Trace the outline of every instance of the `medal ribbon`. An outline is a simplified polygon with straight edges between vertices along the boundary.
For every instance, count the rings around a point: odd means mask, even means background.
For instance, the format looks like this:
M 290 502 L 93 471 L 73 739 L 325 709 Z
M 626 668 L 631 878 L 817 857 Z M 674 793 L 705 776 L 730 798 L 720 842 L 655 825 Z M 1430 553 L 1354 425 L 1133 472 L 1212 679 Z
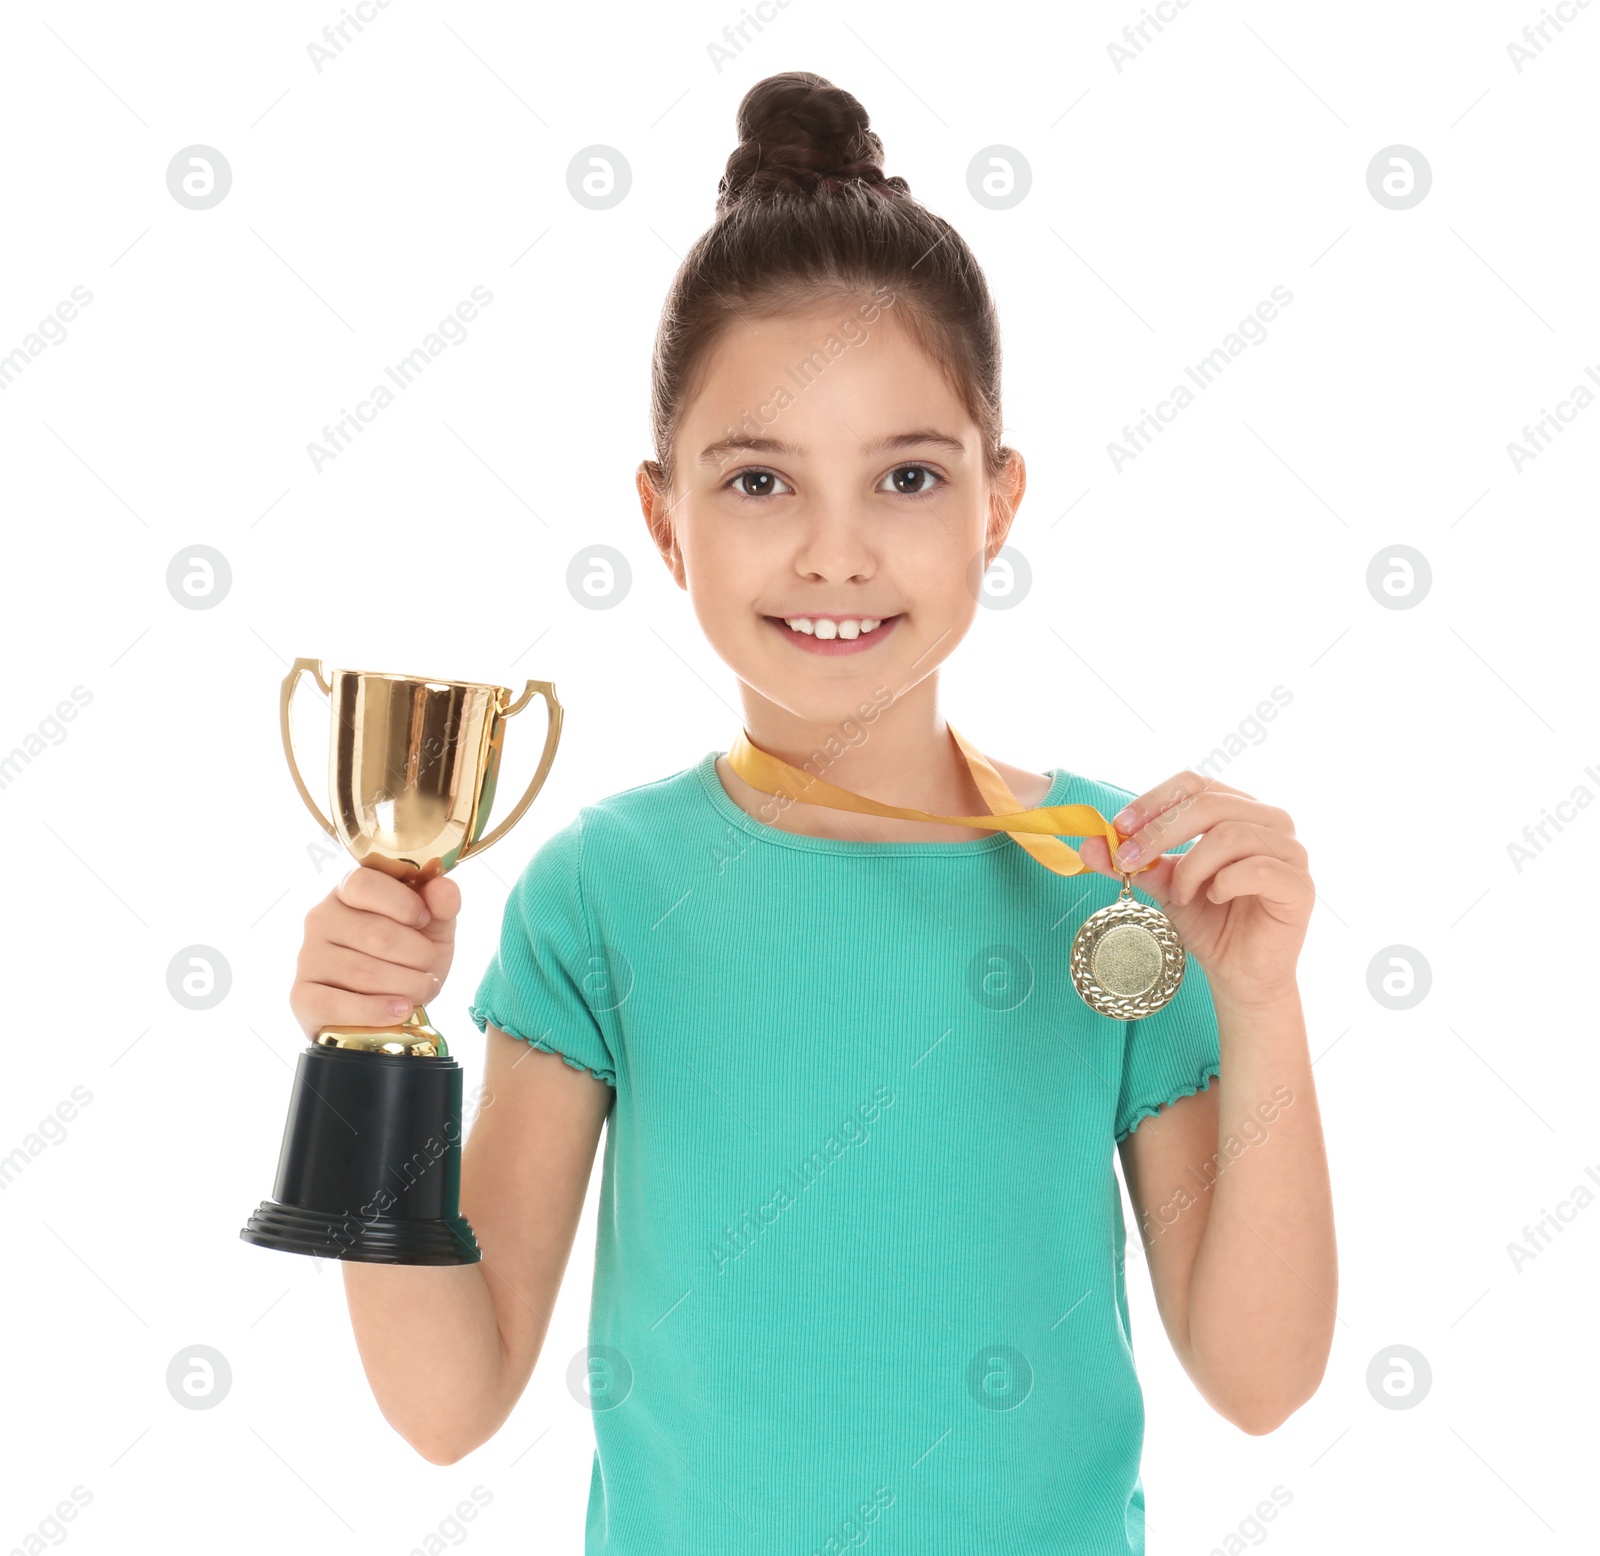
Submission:
M 883 804 L 829 784 L 753 745 L 742 727 L 726 757 L 733 770 L 751 787 L 796 801 L 865 814 L 1005 832 L 1055 875 L 1070 876 L 1090 869 L 1078 852 L 1062 841 L 1061 836 L 1104 836 L 1113 855 L 1122 840 L 1113 825 L 1088 803 L 1023 808 L 995 767 L 947 721 L 946 726 L 966 761 L 974 781 L 992 814 L 977 816 L 950 816 Z M 1134 875 L 1156 861 L 1150 860 L 1125 873 Z

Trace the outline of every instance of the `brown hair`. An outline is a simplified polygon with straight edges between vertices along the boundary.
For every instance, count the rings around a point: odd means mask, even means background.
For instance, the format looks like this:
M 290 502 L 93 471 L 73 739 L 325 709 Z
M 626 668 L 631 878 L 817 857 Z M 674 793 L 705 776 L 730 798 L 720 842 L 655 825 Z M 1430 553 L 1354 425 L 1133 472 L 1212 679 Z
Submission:
M 716 220 L 691 248 L 679 267 L 664 304 L 652 362 L 651 423 L 658 460 L 644 462 L 650 481 L 662 493 L 671 485 L 675 434 L 696 385 L 696 376 L 722 332 L 743 315 L 791 311 L 820 297 L 889 291 L 899 321 L 946 375 L 982 435 L 985 471 L 992 477 L 1004 469 L 1012 452 L 1001 444 L 1000 375 L 1001 351 L 997 316 L 984 277 L 973 255 L 955 229 L 911 196 L 906 179 L 883 175 L 883 145 L 857 98 L 817 74 L 795 71 L 769 76 L 750 88 L 736 111 L 739 140 L 719 184 Z

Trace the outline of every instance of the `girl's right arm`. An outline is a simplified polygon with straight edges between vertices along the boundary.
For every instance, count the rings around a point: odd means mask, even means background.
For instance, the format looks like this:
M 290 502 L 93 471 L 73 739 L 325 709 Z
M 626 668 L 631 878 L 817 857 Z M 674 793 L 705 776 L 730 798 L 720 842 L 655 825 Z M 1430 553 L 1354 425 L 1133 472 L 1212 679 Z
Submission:
M 380 1410 L 398 1433 L 431 1463 L 451 1464 L 492 1437 L 518 1402 L 538 1357 L 581 1213 L 599 1135 L 613 1096 L 610 1086 L 554 1054 L 534 1049 L 490 1025 L 482 1103 L 462 1152 L 461 1206 L 484 1252 L 480 1263 L 462 1266 L 404 1266 L 343 1261 L 347 1303 L 363 1365 Z M 290 1004 L 309 1040 L 322 1025 L 392 1023 L 389 998 L 423 1004 L 437 995 L 452 960 L 460 890 L 445 876 L 416 890 L 374 869 L 359 867 L 310 912 Z

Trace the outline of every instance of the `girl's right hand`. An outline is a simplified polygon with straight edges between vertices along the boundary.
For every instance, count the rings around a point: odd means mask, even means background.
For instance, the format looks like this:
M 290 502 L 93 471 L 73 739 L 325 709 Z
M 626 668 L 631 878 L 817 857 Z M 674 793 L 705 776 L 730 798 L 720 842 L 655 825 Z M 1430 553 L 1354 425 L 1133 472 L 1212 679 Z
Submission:
M 413 1008 L 437 997 L 452 963 L 461 893 L 458 886 L 445 874 L 416 889 L 375 868 L 357 866 L 306 914 L 304 939 L 290 993 L 291 1010 L 310 1041 L 326 1026 L 389 1026 L 408 1018 Z

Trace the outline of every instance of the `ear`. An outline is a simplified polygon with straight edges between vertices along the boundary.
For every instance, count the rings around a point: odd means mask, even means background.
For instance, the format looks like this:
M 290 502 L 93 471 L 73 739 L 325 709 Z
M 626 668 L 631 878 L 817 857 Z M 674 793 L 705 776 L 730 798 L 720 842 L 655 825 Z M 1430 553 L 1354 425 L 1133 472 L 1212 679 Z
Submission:
M 686 576 L 671 517 L 671 506 L 661 465 L 656 460 L 643 460 L 636 471 L 636 485 L 647 530 L 679 587 L 686 589 Z
M 986 541 L 985 565 L 990 564 L 1004 545 L 1024 494 L 1026 483 L 1025 462 L 1020 452 L 1007 446 L 1000 451 L 1005 460 L 1001 472 L 990 481 L 989 517 Z

